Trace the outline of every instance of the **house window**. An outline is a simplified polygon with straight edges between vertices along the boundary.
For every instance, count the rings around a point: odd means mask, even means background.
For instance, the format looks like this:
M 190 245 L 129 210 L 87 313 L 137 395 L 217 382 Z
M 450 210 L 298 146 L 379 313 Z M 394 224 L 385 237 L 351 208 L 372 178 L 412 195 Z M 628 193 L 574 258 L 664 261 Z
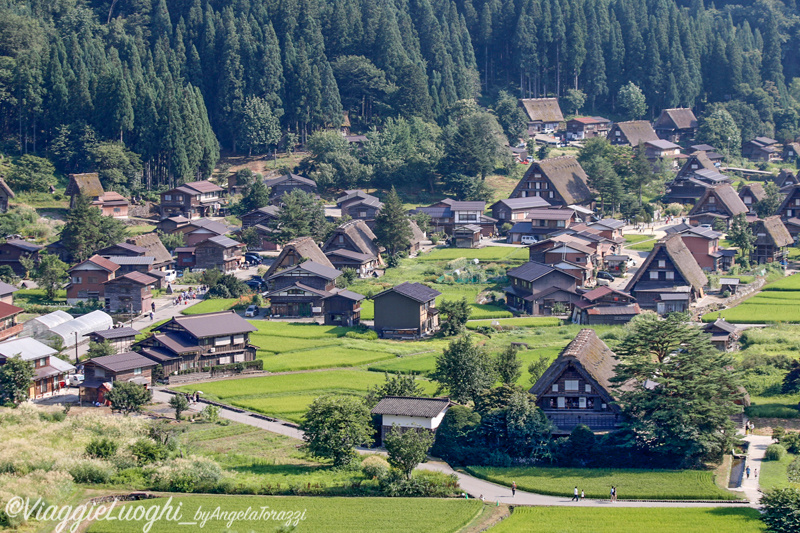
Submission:
M 343 235 L 339 235 L 338 238 L 338 242 L 340 243 L 344 243 L 344 237 Z
M 135 374 L 133 375 L 141 375 L 142 373 L 142 368 L 135 368 L 133 373 Z
M 669 271 L 667 272 L 666 273 L 666 279 L 669 280 L 674 280 L 674 272 L 670 271 Z
M 661 268 L 665 268 L 666 264 L 665 260 L 659 260 L 658 263 L 658 267 Z
M 591 385 L 589 384 L 585 384 L 585 392 L 587 393 L 591 393 L 592 391 Z
M 172 197 L 173 196 L 169 194 L 165 194 L 164 196 L 164 200 L 167 201 L 171 201 Z
M 696 164 L 692 164 L 691 167 L 693 170 L 697 170 L 698 169 L 698 165 Z
M 548 197 L 552 199 L 553 197 L 554 199 L 554 194 L 551 190 L 548 195 Z
M 621 134 L 621 133 L 618 129 L 616 132 L 615 130 L 615 134 L 618 138 Z
M 579 389 L 579 381 L 577 380 L 566 380 L 565 383 L 565 391 L 578 391 Z
M 120 213 L 121 211 L 121 209 L 119 208 L 114 208 L 113 211 L 115 213 Z
M 800 206 L 800 199 L 795 199 L 795 201 L 794 205 L 796 206 Z
M 557 400 L 557 405 L 559 409 L 561 409 L 565 408 L 565 398 L 563 397 L 558 397 Z
M 537 190 L 541 188 L 541 182 L 535 182 L 535 189 L 537 189 Z
M 80 284 L 82 282 L 82 278 L 81 277 L 73 276 L 72 279 L 72 283 L 76 284 Z
M 558 384 L 553 384 L 552 387 L 552 392 L 558 392 Z
M 181 195 L 177 195 L 176 198 L 177 201 L 183 201 L 183 196 Z
M 104 378 L 106 375 L 104 369 L 95 367 L 94 374 L 95 377 L 98 378 Z
M 657 280 L 658 278 L 658 272 L 651 271 L 650 273 L 649 271 L 649 276 L 650 280 Z
M 747 205 L 749 205 L 752 203 L 752 199 L 750 196 L 746 196 L 744 199 L 744 203 Z
M 584 409 L 586 408 L 586 398 L 584 397 L 580 397 L 579 400 L 579 408 Z
M 714 204 L 715 202 L 715 198 L 714 196 L 710 196 L 708 199 L 708 201 L 710 204 Z
M 231 362 L 231 358 L 230 356 L 226 356 L 224 357 L 220 357 L 219 360 L 219 365 L 228 364 Z
M 359 213 L 358 217 L 365 218 L 367 215 L 367 211 L 365 210 L 361 210 L 357 213 Z
M 560 220 L 556 222 L 556 226 L 559 228 L 564 228 L 565 226 L 565 221 L 561 220 Z

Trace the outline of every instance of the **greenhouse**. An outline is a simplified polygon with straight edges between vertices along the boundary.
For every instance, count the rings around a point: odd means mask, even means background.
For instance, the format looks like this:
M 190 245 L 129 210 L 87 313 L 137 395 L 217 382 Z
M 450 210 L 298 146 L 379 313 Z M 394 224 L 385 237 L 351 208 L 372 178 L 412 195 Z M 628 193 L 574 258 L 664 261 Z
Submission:
M 62 310 L 60 310 L 29 320 L 24 323 L 21 337 L 33 337 L 37 338 L 57 326 L 73 320 L 73 316 Z
M 40 336 L 45 342 L 52 343 L 57 337 L 61 338 L 64 347 L 69 347 L 89 341 L 85 336 L 93 332 L 108 329 L 113 326 L 113 320 L 110 315 L 102 311 L 97 310 L 64 323 L 57 325 Z

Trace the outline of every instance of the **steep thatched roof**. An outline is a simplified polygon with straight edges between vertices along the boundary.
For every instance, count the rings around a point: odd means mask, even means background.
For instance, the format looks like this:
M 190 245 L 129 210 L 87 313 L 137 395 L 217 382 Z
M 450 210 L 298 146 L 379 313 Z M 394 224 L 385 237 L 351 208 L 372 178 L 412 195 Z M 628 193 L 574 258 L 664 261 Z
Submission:
M 8 185 L 3 178 L 0 178 L 0 189 L 2 189 L 10 199 L 15 197 L 14 193 Z
M 732 217 L 743 213 L 747 213 L 748 209 L 735 190 L 730 184 L 722 184 L 711 188 L 707 188 L 702 196 L 697 202 L 688 215 L 694 215 L 707 212 L 706 202 L 711 195 L 715 197 L 715 205 L 719 207 L 723 207 L 726 213 Z
M 653 261 L 659 251 L 664 250 L 674 266 L 695 291 L 700 292 L 708 282 L 707 277 L 684 242 L 679 234 L 671 234 L 661 239 L 647 257 L 644 262 L 627 285 L 625 291 L 632 292 L 639 281 L 647 281 L 642 277 L 648 272 Z
M 546 123 L 562 122 L 564 120 L 557 98 L 537 98 L 535 99 L 521 99 L 520 103 L 528 116 L 530 121 L 535 122 L 540 121 Z
M 86 173 L 82 174 L 69 174 L 70 180 L 66 189 L 65 193 L 70 196 L 80 194 L 91 197 L 99 197 L 103 195 L 104 190 L 101 184 L 97 173 Z
M 739 197 L 743 198 L 747 195 L 748 191 L 752 197 L 757 201 L 761 201 L 766 197 L 766 193 L 764 187 L 761 183 L 755 182 L 743 186 L 739 192 Z
M 794 241 L 788 230 L 778 215 L 764 218 L 766 219 L 756 221 L 753 233 L 765 233 L 768 238 L 772 241 L 774 246 L 781 247 L 792 245 Z
M 330 268 L 334 268 L 328 257 L 324 254 L 312 237 L 299 237 L 288 242 L 283 248 L 280 254 L 264 276 L 265 279 L 280 270 L 291 265 L 282 266 L 283 262 L 288 255 L 293 252 L 300 257 L 305 259 Z
M 588 185 L 588 177 L 575 156 L 562 156 L 547 159 L 534 163 L 528 170 L 523 178 L 517 185 L 511 196 L 516 197 L 521 190 L 527 187 L 527 183 L 535 174 L 540 173 L 546 178 L 561 197 L 568 204 L 580 204 L 593 200 L 593 194 Z
M 536 382 L 530 390 L 531 393 L 538 397 L 550 391 L 551 386 L 568 368 L 572 367 L 593 380 L 600 390 L 605 392 L 610 398 L 614 397 L 612 390 L 613 385 L 611 381 L 616 376 L 615 369 L 617 362 L 615 354 L 608 347 L 597 335 L 593 329 L 582 329 L 571 343 L 565 348 Z
M 363 220 L 359 219 L 353 219 L 337 227 L 329 238 L 322 247 L 323 251 L 327 252 L 331 251 L 333 245 L 338 236 L 343 235 L 350 240 L 360 253 L 369 254 L 375 257 L 379 257 L 380 251 L 379 247 L 375 243 L 376 236 Z
M 636 146 L 647 141 L 657 141 L 659 139 L 652 126 L 649 121 L 640 120 L 638 121 L 617 122 L 612 128 L 612 132 L 616 127 L 621 131 L 631 146 Z M 609 133 L 609 139 L 614 139 L 613 135 Z
M 165 265 L 172 262 L 172 256 L 166 248 L 157 233 L 149 233 L 132 237 L 125 240 L 130 244 L 140 246 L 146 249 L 145 256 L 154 257 L 154 265 Z
M 662 128 L 687 129 L 697 128 L 698 124 L 697 119 L 691 109 L 685 108 L 675 108 L 671 109 L 666 109 L 662 110 L 661 114 L 655 123 L 655 128 L 658 129 Z

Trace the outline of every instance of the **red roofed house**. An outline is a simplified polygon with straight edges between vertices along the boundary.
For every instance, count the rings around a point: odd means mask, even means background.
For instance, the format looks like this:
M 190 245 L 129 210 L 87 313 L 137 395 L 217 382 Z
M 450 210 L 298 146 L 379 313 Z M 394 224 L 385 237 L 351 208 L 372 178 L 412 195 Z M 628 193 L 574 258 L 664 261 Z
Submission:
M 224 189 L 206 180 L 183 184 L 160 194 L 160 210 L 162 218 L 166 218 L 179 215 L 189 219 L 210 216 L 218 212 L 221 206 Z
M 113 313 L 124 313 L 139 314 L 150 311 L 152 299 L 152 289 L 156 287 L 159 281 L 157 278 L 140 272 L 130 272 L 122 276 L 116 277 L 105 282 L 105 308 Z
M 74 306 L 80 302 L 88 302 L 92 300 L 104 301 L 105 295 L 105 282 L 115 278 L 116 274 L 121 266 L 99 255 L 95 255 L 69 269 L 70 282 L 67 288 L 67 303 Z
M 70 204 L 70 208 L 74 207 L 76 197 L 80 195 L 84 195 L 90 198 L 92 205 L 98 207 L 104 216 L 110 216 L 116 218 L 128 218 L 129 205 L 129 201 L 124 197 L 118 193 L 111 191 L 106 192 L 103 188 L 97 173 L 86 173 L 82 174 L 70 174 L 70 180 L 64 193 L 71 197 Z
M 3 341 L 19 334 L 22 330 L 23 325 L 18 322 L 17 316 L 24 311 L 24 309 L 4 302 L 0 302 L 0 341 Z

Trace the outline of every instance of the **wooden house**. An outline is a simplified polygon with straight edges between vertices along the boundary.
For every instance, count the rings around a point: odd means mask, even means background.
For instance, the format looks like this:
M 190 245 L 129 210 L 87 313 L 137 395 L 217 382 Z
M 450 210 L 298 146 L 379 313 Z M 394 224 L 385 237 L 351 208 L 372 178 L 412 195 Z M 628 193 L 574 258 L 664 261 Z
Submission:
M 268 293 L 264 295 L 270 299 L 270 312 L 272 316 L 289 317 L 302 317 L 317 316 L 323 313 L 322 300 L 331 295 L 335 287 L 335 280 L 343 273 L 331 267 L 319 264 L 312 261 L 306 261 L 264 277 L 268 287 Z
M 249 334 L 258 329 L 232 310 L 219 312 L 185 316 L 179 315 L 160 325 L 153 328 L 153 335 L 135 344 L 134 349 L 162 366 L 164 374 L 167 376 L 189 371 L 208 371 L 214 366 L 255 360 L 257 347 L 249 344 Z
M 104 216 L 110 216 L 116 218 L 128 218 L 128 214 L 130 203 L 127 199 L 118 193 L 111 191 L 104 191 L 97 173 L 86 173 L 82 174 L 70 174 L 68 184 L 64 193 L 70 197 L 70 210 L 74 207 L 77 196 L 84 195 L 90 199 L 92 205 L 99 208 Z
M 9 201 L 15 197 L 14 193 L 3 178 L 0 178 L 0 213 L 6 213 L 9 207 Z
M 576 291 L 578 281 L 575 276 L 553 266 L 535 261 L 531 261 L 520 266 L 508 270 L 507 274 L 509 285 L 504 290 L 506 297 L 506 304 L 511 310 L 522 314 L 535 315 L 552 315 L 553 306 L 557 303 L 569 306 L 580 298 Z
M 215 236 L 200 242 L 195 245 L 195 268 L 211 269 L 215 268 L 225 273 L 233 272 L 238 269 L 242 261 L 244 244 L 225 236 Z
M 131 327 L 114 327 L 104 330 L 100 330 L 92 332 L 88 335 L 90 342 L 102 343 L 108 341 L 116 353 L 128 352 L 135 341 L 135 337 L 141 333 L 141 332 Z
M 724 156 L 718 153 L 715 147 L 707 144 L 699 144 L 695 145 L 690 145 L 691 153 L 698 152 L 703 152 L 707 158 L 711 161 L 715 163 L 724 160 Z
M 39 252 L 44 247 L 21 239 L 13 239 L 7 239 L 4 243 L 0 244 L 0 266 L 7 265 L 12 269 L 17 276 L 24 278 L 29 274 L 20 261 L 21 258 L 29 258 L 38 264 L 39 258 Z
M 528 118 L 528 124 L 527 133 L 530 138 L 540 133 L 552 133 L 558 130 L 560 125 L 564 120 L 557 98 L 537 98 L 533 99 L 521 99 L 519 102 Z
M 718 168 L 705 152 L 693 152 L 688 158 L 671 182 L 667 184 L 667 197 L 670 202 L 687 203 L 694 203 L 703 196 L 708 188 L 727 183 L 731 184 L 732 180 L 719 172 Z
M 92 300 L 104 302 L 105 294 L 105 283 L 115 277 L 121 266 L 99 255 L 94 255 L 88 259 L 70 268 L 68 272 L 70 281 L 67 287 L 67 303 L 74 306 L 81 302 L 87 303 Z
M 774 183 L 778 186 L 782 193 L 784 193 L 789 190 L 792 186 L 797 185 L 800 181 L 796 173 L 789 169 L 782 169 L 774 179 Z
M 602 117 L 576 117 L 566 122 L 566 139 L 570 141 L 578 141 L 600 136 L 605 138 L 608 134 L 611 125 L 611 121 Z
M 174 251 L 176 255 L 175 265 L 176 269 L 182 271 L 188 268 L 189 269 L 194 268 L 196 264 L 196 254 L 195 256 L 196 248 L 194 247 L 177 247 Z
M 660 140 L 649 121 L 642 120 L 637 121 L 617 122 L 611 128 L 608 134 L 608 138 L 611 144 L 634 147 L 649 141 L 656 141 Z
M 322 250 L 333 265 L 335 260 L 340 264 L 353 261 L 359 259 L 359 274 L 363 277 L 371 275 L 374 269 L 384 265 L 380 248 L 375 242 L 376 236 L 362 219 L 353 219 L 337 227 L 322 247 Z M 348 251 L 361 255 L 347 257 L 348 254 L 342 255 L 341 253 L 331 256 L 335 252 Z
M 409 218 L 408 220 L 408 224 L 411 230 L 411 237 L 409 243 L 409 247 L 407 250 L 412 256 L 418 252 L 421 248 L 423 243 L 426 239 L 426 235 L 425 234 L 414 221 Z
M 133 382 L 149 389 L 152 384 L 152 377 L 153 369 L 159 364 L 151 359 L 133 351 L 127 351 L 113 355 L 93 358 L 84 362 L 84 380 L 80 386 L 80 401 L 92 403 L 96 402 L 103 403 L 102 392 L 104 383 L 115 383 Z
M 32 362 L 34 366 L 34 373 L 28 393 L 30 399 L 39 399 L 51 396 L 65 387 L 66 375 L 76 369 L 73 365 L 58 358 L 56 350 L 47 345 L 32 338 L 19 338 L 0 343 L 0 365 L 5 364 L 9 358 L 19 357 L 24 361 Z
M 540 197 L 553 206 L 568 206 L 575 205 L 587 207 L 591 210 L 594 206 L 594 194 L 588 184 L 588 177 L 579 163 L 574 156 L 561 156 L 532 163 L 511 194 L 510 198 Z
M 582 294 L 580 299 L 574 303 L 573 316 L 573 322 L 586 325 L 597 325 L 601 324 L 614 325 L 627 323 L 641 312 L 636 300 L 628 293 L 604 285 Z
M 741 280 L 738 278 L 729 278 L 723 277 L 719 279 L 720 293 L 728 292 L 730 294 L 736 294 L 739 289 L 741 285 Z
M 148 233 L 130 237 L 126 241 L 127 243 L 144 248 L 144 257 L 153 257 L 152 270 L 161 271 L 171 268 L 173 263 L 172 255 L 164 245 L 157 233 Z
M 451 199 L 445 199 L 429 206 L 416 208 L 410 214 L 425 213 L 431 217 L 431 225 L 434 232 L 443 233 L 452 236 L 454 227 L 458 225 L 469 224 L 480 226 L 482 236 L 489 236 L 495 233 L 497 220 L 483 214 L 486 208 L 486 202 L 480 201 L 458 201 Z
M 512 198 L 501 200 L 490 206 L 492 217 L 496 219 L 499 226 L 508 223 L 513 224 L 517 222 L 526 220 L 530 211 L 536 209 L 549 208 L 550 204 L 545 199 L 535 196 L 530 197 Z
M 729 323 L 723 319 L 719 318 L 712 323 L 708 323 L 703 326 L 703 331 L 711 335 L 711 342 L 718 350 L 726 352 L 735 351 L 738 347 L 738 342 L 741 335 L 741 330 L 734 325 Z
M 325 254 L 316 243 L 312 237 L 300 237 L 290 241 L 285 245 L 275 261 L 271 264 L 264 277 L 268 278 L 280 270 L 292 267 L 305 261 L 312 261 L 320 265 L 334 269 L 333 265 Z
M 161 231 L 165 233 L 171 234 L 176 232 L 180 228 L 187 225 L 190 221 L 189 219 L 181 215 L 175 215 L 163 219 L 156 224 L 156 228 Z
M 613 254 L 608 254 L 603 257 L 605 266 L 604 270 L 620 276 L 626 273 L 629 267 L 631 257 L 627 255 Z
M 18 320 L 18 315 L 24 312 L 23 308 L 8 303 L 0 302 L 0 342 L 18 335 L 23 331 L 23 326 Z
M 750 257 L 751 262 L 758 264 L 777 262 L 782 263 L 786 261 L 788 254 L 788 248 L 795 242 L 789 231 L 778 216 L 771 216 L 764 219 L 758 219 L 751 226 L 753 234 L 756 238 Z
M 376 218 L 383 206 L 382 202 L 376 197 L 367 193 L 362 190 L 347 190 L 343 196 L 339 197 L 336 201 L 336 205 L 341 211 L 342 216 L 346 215 L 353 219 L 372 220 Z
M 691 224 L 699 225 L 702 224 L 714 224 L 715 221 L 722 220 L 727 228 L 732 218 L 738 215 L 747 213 L 748 209 L 733 187 L 728 184 L 723 184 L 715 187 L 706 189 L 705 193 L 697 202 L 689 213 L 689 219 Z
M 241 216 L 242 224 L 242 229 L 244 229 L 258 225 L 267 225 L 278 218 L 279 208 L 271 205 L 256 209 Z
M 206 180 L 187 183 L 161 193 L 160 198 L 160 212 L 162 219 L 179 215 L 191 220 L 204 217 L 213 216 L 219 212 L 223 204 L 224 189 Z
M 654 124 L 654 129 L 659 138 L 665 140 L 673 142 L 680 142 L 694 139 L 698 128 L 698 121 L 691 109 L 687 108 L 674 108 L 672 109 L 664 109 Z
M 667 228 L 667 234 L 679 234 L 683 241 L 702 270 L 712 272 L 728 270 L 732 265 L 737 250 L 727 250 L 719 247 L 719 242 L 724 235 L 711 229 L 687 224 L 680 224 Z
M 481 241 L 481 227 L 474 224 L 464 224 L 460 225 L 456 225 L 453 230 L 452 245 L 458 248 L 475 248 L 479 246 Z
M 428 431 L 435 433 L 451 404 L 449 398 L 406 397 L 392 396 L 386 396 L 371 410 L 371 414 L 381 417 L 380 439 L 382 443 L 394 426 L 400 431 Z
M 568 229 L 576 220 L 577 216 L 575 210 L 570 208 L 554 208 L 550 209 L 532 209 L 528 211 L 528 218 L 524 221 L 519 221 L 508 231 L 507 242 L 512 243 L 521 243 L 524 236 L 532 236 L 537 240 L 546 238 L 560 231 Z
M 615 376 L 616 356 L 592 329 L 582 329 L 571 343 L 565 348 L 536 382 L 529 392 L 536 397 L 536 403 L 556 428 L 556 434 L 569 434 L 577 425 L 584 425 L 594 432 L 609 432 L 618 428 L 622 421 L 622 413 L 616 402 L 617 398 L 612 380 Z
M 372 297 L 374 304 L 374 328 L 381 338 L 421 338 L 430 336 L 436 333 L 440 327 L 438 310 L 435 306 L 435 298 L 442 294 L 438 291 L 420 283 L 412 282 L 405 282 L 394 287 L 388 289 Z
M 800 185 L 795 184 L 786 189 L 786 195 L 778 210 L 778 215 L 785 221 L 794 218 L 800 218 Z
M 752 161 L 762 161 L 767 162 L 775 160 L 779 158 L 781 154 L 776 150 L 777 141 L 766 137 L 758 137 L 754 139 L 743 143 L 741 151 L 743 157 L 750 159 Z
M 20 289 L 7 283 L 0 281 L 0 302 L 10 304 L 14 304 L 14 299 L 13 294 Z
M 759 181 L 744 185 L 739 191 L 739 197 L 748 209 L 748 215 L 757 215 L 757 204 L 765 198 L 766 198 L 766 192 L 763 185 Z
M 182 233 L 184 236 L 184 246 L 196 246 L 196 244 L 211 237 L 219 236 L 228 234 L 230 230 L 228 226 L 220 222 L 204 218 L 191 221 L 187 224 L 177 229 L 174 233 Z
M 104 258 L 120 266 L 115 275 L 120 275 L 131 272 L 139 272 L 147 274 L 151 272 L 154 259 L 155 258 L 141 255 L 143 256 L 104 256 Z
M 117 276 L 105 282 L 104 294 L 105 308 L 113 313 L 142 314 L 151 310 L 152 292 L 159 284 L 158 278 L 139 272 L 130 272 L 121 276 Z
M 704 288 L 708 283 L 708 279 L 679 234 L 669 234 L 658 242 L 629 282 L 625 290 L 635 298 L 641 308 L 656 311 L 660 316 L 673 312 L 683 312 L 688 310 L 690 305 L 704 295 Z
M 652 162 L 660 161 L 667 160 L 672 168 L 677 168 L 680 159 L 686 157 L 682 155 L 680 146 L 668 140 L 658 139 L 660 140 L 648 141 L 644 143 L 645 154 L 648 160 Z
M 800 143 L 796 142 L 785 143 L 784 145 L 781 156 L 782 159 L 787 162 L 793 162 L 797 160 L 800 155 Z
M 279 203 L 282 196 L 292 190 L 299 189 L 307 193 L 317 195 L 317 186 L 314 181 L 305 177 L 289 173 L 275 178 L 265 180 L 265 185 L 270 188 L 270 199 L 275 203 Z
M 604 237 L 610 241 L 616 243 L 624 242 L 623 231 L 625 225 L 624 221 L 611 218 L 605 218 L 591 223 L 587 226 L 590 230 L 594 230 L 598 232 L 600 236 Z
M 325 325 L 331 325 L 351 327 L 360 325 L 360 321 L 361 301 L 365 300 L 365 296 L 345 289 L 334 288 L 330 292 L 330 296 L 325 296 L 322 300 L 322 310 Z

